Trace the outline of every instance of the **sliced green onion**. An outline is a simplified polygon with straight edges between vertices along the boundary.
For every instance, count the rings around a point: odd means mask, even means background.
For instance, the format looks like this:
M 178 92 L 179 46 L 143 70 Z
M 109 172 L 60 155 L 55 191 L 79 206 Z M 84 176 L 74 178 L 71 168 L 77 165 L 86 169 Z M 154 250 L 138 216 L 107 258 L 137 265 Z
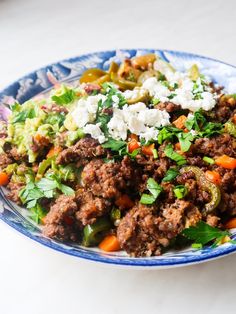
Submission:
M 151 101 L 153 105 L 157 105 L 160 101 L 161 100 L 157 98 L 153 98 L 152 101 Z
M 211 157 L 204 156 L 203 158 L 203 162 L 204 161 L 210 164 L 214 164 L 215 163 L 214 159 L 210 158 Z
M 158 158 L 158 154 L 156 149 L 154 149 L 152 150 L 154 159 L 157 159 Z
M 175 195 L 178 199 L 182 199 L 183 198 L 187 195 L 188 191 L 186 187 L 183 185 L 180 185 L 176 186 L 173 190 Z

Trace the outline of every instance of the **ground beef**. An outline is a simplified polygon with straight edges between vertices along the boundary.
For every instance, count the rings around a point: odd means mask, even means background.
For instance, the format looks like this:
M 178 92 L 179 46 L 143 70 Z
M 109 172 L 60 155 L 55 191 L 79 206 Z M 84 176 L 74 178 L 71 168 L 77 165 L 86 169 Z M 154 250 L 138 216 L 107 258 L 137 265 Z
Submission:
M 169 159 L 165 157 L 161 158 L 155 159 L 151 156 L 146 156 L 139 154 L 136 156 L 136 160 L 137 164 L 141 166 L 144 173 L 151 173 L 153 178 L 156 180 L 163 178 L 170 165 L 170 163 Z
M 1 153 L 0 156 L 0 168 L 2 169 L 6 168 L 9 164 L 13 163 L 13 161 L 11 157 L 7 154 L 5 153 Z
M 65 164 L 78 161 L 78 160 L 83 159 L 91 159 L 95 157 L 97 157 L 104 156 L 106 153 L 105 149 L 99 144 L 97 140 L 88 137 L 88 138 L 81 139 L 73 146 L 64 150 L 58 155 L 57 160 L 56 160 L 58 164 Z
M 28 158 L 26 154 L 19 153 L 16 147 L 12 147 L 9 151 L 9 155 L 16 161 L 23 162 L 21 161 L 26 161 Z
M 49 144 L 49 139 L 43 136 L 38 137 L 40 138 L 34 137 L 32 139 L 32 144 L 30 144 L 30 147 L 33 152 L 41 152 L 43 151 L 45 147 L 49 146 L 50 142 Z
M 219 99 L 216 105 L 210 113 L 209 116 L 210 120 L 217 122 L 225 123 L 226 122 L 231 118 L 232 118 L 235 113 L 236 105 L 236 99 L 227 95 L 222 95 Z
M 236 156 L 236 143 L 235 139 L 228 134 L 224 134 L 210 138 L 201 138 L 197 139 L 193 145 L 191 147 L 191 152 L 188 153 L 188 155 L 195 155 L 199 154 L 214 157 L 220 156 L 224 154 L 235 158 Z
M 122 219 L 118 227 L 117 232 L 118 239 L 122 248 L 128 252 L 132 256 L 142 256 L 161 255 L 161 248 L 169 245 L 171 239 L 173 238 L 187 226 L 195 225 L 201 218 L 201 214 L 197 208 L 190 202 L 182 200 L 176 200 L 174 204 L 164 206 L 161 209 L 162 216 L 157 216 L 158 210 L 153 206 L 148 206 L 140 204 L 135 205 Z
M 196 224 L 200 219 L 201 221 L 202 216 L 198 208 L 194 206 L 191 202 L 185 200 L 181 200 L 177 199 L 173 204 L 169 205 L 164 205 L 161 209 L 164 220 L 160 223 L 159 228 L 166 236 L 169 240 L 173 238 L 183 230 L 186 226 L 188 227 Z
M 161 255 L 161 243 L 165 246 L 169 245 L 169 240 L 165 238 L 161 237 L 159 230 L 159 225 L 161 221 L 161 218 L 155 215 L 155 208 L 150 206 L 150 207 L 140 204 L 138 204 L 130 210 L 122 219 L 118 227 L 117 232 L 117 236 L 121 246 L 124 250 L 132 256 L 142 256 Z
M 92 193 L 87 191 L 83 189 L 79 189 L 76 194 L 76 200 L 78 204 L 79 209 L 76 214 L 76 219 L 82 223 L 84 225 L 91 224 L 95 222 L 97 217 L 103 216 L 105 214 L 111 209 L 111 202 L 108 200 L 103 198 L 95 197 Z
M 41 109 L 48 113 L 52 112 L 59 113 L 66 113 L 64 114 L 68 113 L 68 109 L 64 106 L 61 106 L 57 104 L 53 104 L 49 105 L 45 105 L 41 106 Z
M 19 196 L 19 192 L 22 190 L 25 185 L 24 183 L 15 182 L 11 182 L 11 180 L 7 186 L 7 187 L 9 191 L 7 195 L 8 199 L 9 199 L 14 202 L 18 204 L 18 205 L 22 205 L 22 203 Z
M 206 219 L 207 224 L 208 224 L 213 227 L 217 227 L 219 223 L 220 219 L 219 217 L 211 215 L 208 215 Z
M 84 186 L 91 191 L 94 195 L 110 199 L 119 197 L 121 191 L 126 191 L 131 188 L 135 189 L 138 185 L 139 174 L 138 173 L 139 170 L 135 168 L 128 156 L 125 156 L 121 162 L 110 162 L 106 163 L 100 159 L 95 159 L 88 163 L 84 168 L 81 176 Z
M 156 109 L 165 110 L 170 113 L 177 111 L 181 109 L 181 106 L 179 105 L 177 105 L 171 102 L 162 102 L 158 103 L 155 107 Z
M 102 88 L 98 85 L 93 83 L 87 83 L 84 87 L 85 92 L 90 95 L 91 94 L 95 91 L 95 92 L 99 92 L 101 89 Z
M 70 196 L 60 195 L 56 200 L 53 206 L 51 206 L 50 210 L 44 220 L 43 234 L 48 237 L 52 238 L 56 238 L 63 241 L 67 241 L 69 240 L 74 241 L 78 240 L 78 236 L 79 224 L 77 224 L 74 216 L 78 208 L 77 204 L 74 197 Z

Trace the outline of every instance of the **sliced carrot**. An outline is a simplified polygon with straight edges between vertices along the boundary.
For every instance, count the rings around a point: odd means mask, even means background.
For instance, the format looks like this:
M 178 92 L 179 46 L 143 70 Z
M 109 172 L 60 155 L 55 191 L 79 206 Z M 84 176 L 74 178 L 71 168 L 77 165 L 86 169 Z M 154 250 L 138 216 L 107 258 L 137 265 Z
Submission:
M 62 150 L 63 149 L 59 146 L 53 146 L 49 151 L 47 155 L 47 158 L 50 158 L 58 155 Z
M 227 229 L 229 229 L 236 228 L 236 217 L 232 218 L 225 223 L 224 227 Z
M 235 125 L 236 123 L 236 115 L 235 113 L 232 119 L 232 121 Z
M 118 198 L 117 199 L 115 202 L 115 204 L 119 207 L 123 209 L 128 209 L 134 206 L 134 202 L 133 201 L 127 194 L 124 194 L 122 195 Z
M 9 182 L 9 176 L 4 172 L 0 172 L 0 186 L 3 186 L 8 184 Z
M 128 143 L 128 149 L 129 153 L 133 153 L 132 152 L 140 147 L 140 144 L 137 140 L 133 139 L 129 142 Z
M 138 136 L 135 134 L 130 134 L 129 136 L 129 140 L 134 140 L 138 141 Z
M 142 148 L 142 151 L 144 155 L 153 156 L 153 150 L 155 149 L 155 145 L 154 143 L 147 146 L 143 146 Z
M 236 159 L 228 156 L 227 155 L 223 155 L 215 159 L 215 162 L 217 165 L 227 169 L 235 169 L 236 167 Z
M 180 151 L 181 150 L 181 146 L 179 142 L 175 144 L 175 146 L 174 144 L 175 150 Z
M 173 120 L 173 124 L 177 127 L 175 128 L 184 129 L 185 127 L 185 123 L 187 119 L 188 118 L 184 115 L 179 116 L 174 122 Z
M 221 182 L 221 177 L 219 173 L 215 171 L 213 171 L 207 170 L 205 173 L 205 175 L 206 179 L 213 183 L 218 184 L 222 183 Z
M 99 248 L 104 251 L 109 252 L 119 251 L 121 248 L 118 240 L 116 236 L 114 235 L 107 235 L 99 245 Z
M 46 223 L 46 217 L 48 216 L 43 216 L 45 217 L 41 218 L 41 224 L 45 225 Z

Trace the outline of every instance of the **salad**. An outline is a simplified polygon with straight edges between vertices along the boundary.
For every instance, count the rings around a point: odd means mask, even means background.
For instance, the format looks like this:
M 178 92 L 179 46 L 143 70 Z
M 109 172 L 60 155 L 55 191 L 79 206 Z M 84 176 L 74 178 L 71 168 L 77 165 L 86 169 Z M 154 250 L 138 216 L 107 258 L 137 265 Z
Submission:
M 85 71 L 78 82 L 71 84 L 62 84 L 49 74 L 54 86 L 50 93 L 40 95 L 21 104 L 16 102 L 10 105 L 0 123 L 0 185 L 6 188 L 8 198 L 19 205 L 27 208 L 30 218 L 40 225 L 44 236 L 66 242 L 73 242 L 89 247 L 97 247 L 106 252 L 122 250 L 135 257 L 157 256 L 171 249 L 178 249 L 190 244 L 197 249 L 205 245 L 218 245 L 228 242 L 234 242 L 230 237 L 229 229 L 236 227 L 236 94 L 227 94 L 222 87 L 216 85 L 207 77 L 200 73 L 198 66 L 194 64 L 184 72 L 179 72 L 155 54 L 148 54 L 124 60 L 120 65 L 112 62 L 108 71 L 94 68 Z

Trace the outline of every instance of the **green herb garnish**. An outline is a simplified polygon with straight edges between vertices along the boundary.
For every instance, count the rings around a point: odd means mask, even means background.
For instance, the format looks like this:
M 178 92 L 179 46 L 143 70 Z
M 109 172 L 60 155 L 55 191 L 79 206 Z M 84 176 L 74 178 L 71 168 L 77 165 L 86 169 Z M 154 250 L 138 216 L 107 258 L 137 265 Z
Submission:
M 203 159 L 203 161 L 207 162 L 209 164 L 214 164 L 215 163 L 214 159 L 206 156 L 204 156 Z
M 196 225 L 185 229 L 182 231 L 182 235 L 183 235 L 189 239 L 194 241 L 196 243 L 203 245 L 203 246 L 207 244 L 213 240 L 215 245 L 219 244 L 223 239 L 224 237 L 229 236 L 231 234 L 227 231 L 223 231 L 217 228 L 213 227 L 202 221 L 199 221 Z
M 147 193 L 142 194 L 140 201 L 140 203 L 145 204 L 153 204 L 163 190 L 163 189 L 153 178 L 149 178 L 147 181 L 147 190 L 151 193 L 149 194 L 145 194 Z
M 178 185 L 174 187 L 173 191 L 175 195 L 178 199 L 182 199 L 183 198 L 187 195 L 188 191 L 186 187 L 183 185 Z
M 163 177 L 162 182 L 169 182 L 175 179 L 179 173 L 179 170 L 176 168 L 169 168 L 166 173 L 164 179 Z
M 170 144 L 168 144 L 165 148 L 164 152 L 167 157 L 175 161 L 178 165 L 182 165 L 186 164 L 186 159 L 181 155 L 174 151 L 173 146 Z

